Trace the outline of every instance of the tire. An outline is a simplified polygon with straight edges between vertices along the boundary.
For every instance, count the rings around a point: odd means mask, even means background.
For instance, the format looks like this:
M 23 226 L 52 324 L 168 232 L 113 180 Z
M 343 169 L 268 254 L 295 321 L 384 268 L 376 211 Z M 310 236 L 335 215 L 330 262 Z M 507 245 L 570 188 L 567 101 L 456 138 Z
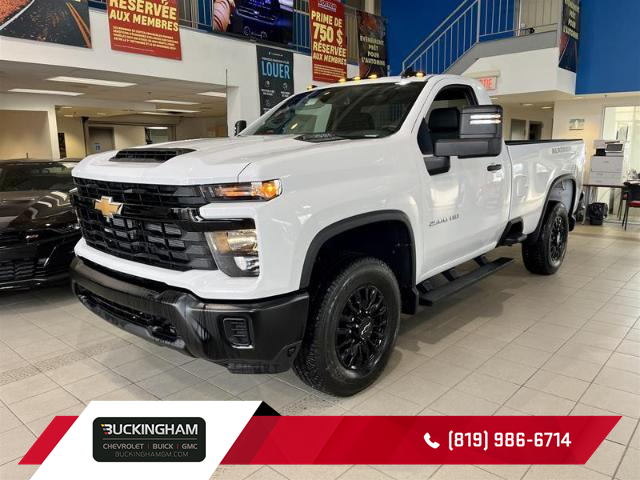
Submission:
M 332 395 L 344 397 L 354 395 L 372 384 L 385 368 L 392 351 L 398 332 L 401 304 L 400 290 L 395 275 L 384 262 L 373 258 L 363 258 L 350 261 L 322 285 L 312 299 L 309 319 L 301 349 L 294 363 L 294 371 L 305 383 L 318 390 Z
M 556 273 L 562 264 L 567 250 L 569 229 L 569 222 L 567 210 L 562 203 L 556 203 L 547 211 L 542 229 L 536 242 L 525 241 L 522 246 L 522 254 L 525 267 L 532 273 L 540 275 L 551 275 Z

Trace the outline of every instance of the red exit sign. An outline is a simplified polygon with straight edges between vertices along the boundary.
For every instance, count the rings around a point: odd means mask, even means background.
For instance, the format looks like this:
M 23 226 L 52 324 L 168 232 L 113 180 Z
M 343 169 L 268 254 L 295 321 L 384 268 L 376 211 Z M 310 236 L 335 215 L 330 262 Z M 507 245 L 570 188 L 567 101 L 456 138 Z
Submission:
M 496 90 L 497 88 L 497 81 L 498 77 L 496 76 L 488 76 L 484 77 L 480 77 L 476 79 L 482 84 L 485 89 L 489 91 Z

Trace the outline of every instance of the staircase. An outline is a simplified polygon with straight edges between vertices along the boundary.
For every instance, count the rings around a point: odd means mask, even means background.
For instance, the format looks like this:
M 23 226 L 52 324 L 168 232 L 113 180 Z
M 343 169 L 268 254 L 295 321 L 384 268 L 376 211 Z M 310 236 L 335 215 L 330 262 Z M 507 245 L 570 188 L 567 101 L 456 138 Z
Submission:
M 431 74 L 451 73 L 462 74 L 477 58 L 553 47 L 557 46 L 557 30 L 561 16 L 561 0 L 462 0 L 459 6 L 447 17 L 403 60 L 403 70 L 409 68 Z

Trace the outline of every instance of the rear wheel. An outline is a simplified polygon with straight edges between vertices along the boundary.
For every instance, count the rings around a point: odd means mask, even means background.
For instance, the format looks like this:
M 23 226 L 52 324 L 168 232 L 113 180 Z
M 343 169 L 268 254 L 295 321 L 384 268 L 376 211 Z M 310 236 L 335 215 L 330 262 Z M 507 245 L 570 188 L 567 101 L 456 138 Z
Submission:
M 317 389 L 336 396 L 349 396 L 359 392 L 375 381 L 383 370 L 389 358 L 397 335 L 400 313 L 400 291 L 394 274 L 384 262 L 373 258 L 365 258 L 349 262 L 319 290 L 312 302 L 312 308 L 303 344 L 294 364 L 295 371 L 304 382 Z
M 539 237 L 535 242 L 527 241 L 522 245 L 522 252 L 524 264 L 529 271 L 536 274 L 545 275 L 555 274 L 562 264 L 567 250 L 568 243 L 569 225 L 568 214 L 566 209 L 563 204 L 557 203 L 548 210 Z

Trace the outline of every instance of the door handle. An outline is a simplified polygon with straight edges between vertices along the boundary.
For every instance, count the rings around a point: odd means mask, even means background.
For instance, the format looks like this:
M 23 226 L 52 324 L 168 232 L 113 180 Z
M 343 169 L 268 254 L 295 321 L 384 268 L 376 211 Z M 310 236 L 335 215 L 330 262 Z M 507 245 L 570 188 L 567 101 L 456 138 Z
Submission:
M 502 165 L 500 164 L 491 164 L 487 166 L 487 170 L 490 172 L 493 172 L 498 171 L 502 169 Z

